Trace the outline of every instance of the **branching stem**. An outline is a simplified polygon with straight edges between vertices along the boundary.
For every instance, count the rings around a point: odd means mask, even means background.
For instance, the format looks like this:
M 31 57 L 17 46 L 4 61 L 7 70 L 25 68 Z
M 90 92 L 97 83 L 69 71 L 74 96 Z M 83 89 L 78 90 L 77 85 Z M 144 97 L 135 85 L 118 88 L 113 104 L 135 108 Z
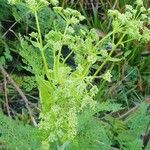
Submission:
M 114 51 L 121 43 L 125 35 L 124 33 L 116 45 L 113 45 L 113 47 L 111 51 L 107 57 L 97 70 L 94 74 L 93 76 L 95 77 L 103 67 L 109 60 L 109 59 Z

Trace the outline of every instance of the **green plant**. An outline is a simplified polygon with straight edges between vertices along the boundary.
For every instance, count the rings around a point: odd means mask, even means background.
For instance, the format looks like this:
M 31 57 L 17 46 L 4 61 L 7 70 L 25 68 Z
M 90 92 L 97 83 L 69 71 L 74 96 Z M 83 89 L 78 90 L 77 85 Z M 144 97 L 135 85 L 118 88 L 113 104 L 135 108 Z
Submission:
M 31 149 L 38 149 L 40 150 L 41 144 L 41 139 L 40 137 L 37 129 L 28 125 L 25 125 L 22 123 L 21 122 L 12 120 L 12 119 L 5 116 L 3 115 L 5 114 L 0 113 L 0 149 L 24 149 L 22 150 Z
M 34 73 L 38 86 L 40 98 L 40 105 L 41 107 L 39 127 L 41 135 L 45 139 L 42 144 L 48 148 L 50 142 L 50 148 L 55 149 L 66 149 L 73 140 L 74 143 L 81 130 L 81 138 L 84 137 L 84 130 L 81 129 L 86 127 L 85 131 L 86 139 L 90 142 L 88 138 L 91 134 L 93 130 L 97 130 L 104 135 L 108 132 L 104 139 L 100 139 L 100 143 L 98 147 L 110 149 L 113 141 L 117 142 L 113 137 L 112 128 L 103 121 L 99 125 L 99 121 L 93 119 L 93 114 L 103 111 L 116 111 L 120 109 L 120 105 L 104 102 L 103 106 L 101 100 L 94 99 L 99 90 L 93 81 L 97 78 L 101 80 L 103 79 L 110 82 L 112 77 L 111 72 L 112 67 L 104 69 L 105 66 L 111 62 L 115 63 L 123 59 L 127 56 L 127 52 L 119 58 L 113 57 L 112 55 L 116 48 L 120 47 L 124 44 L 133 40 L 138 40 L 141 42 L 145 42 L 149 41 L 149 31 L 145 24 L 149 20 L 148 16 L 148 12 L 141 3 L 137 3 L 137 8 L 135 9 L 128 5 L 127 10 L 123 15 L 116 10 L 110 10 L 109 14 L 112 18 L 112 32 L 108 33 L 105 37 L 100 38 L 94 29 L 90 30 L 83 29 L 77 24 L 85 18 L 77 11 L 69 8 L 64 9 L 60 7 L 54 7 L 53 9 L 59 17 L 61 16 L 66 29 L 63 31 L 57 28 L 44 35 L 42 34 L 38 15 L 38 10 L 48 5 L 47 1 L 27 1 L 22 5 L 29 6 L 34 15 L 37 27 L 37 32 L 32 32 L 29 36 L 24 38 L 20 36 L 21 47 L 19 53 L 24 58 L 24 62 L 27 64 L 26 69 Z M 70 50 L 69 54 L 65 57 L 62 53 L 63 46 L 67 46 Z M 105 46 L 106 42 L 110 42 L 112 47 L 110 53 L 106 51 Z M 66 61 L 72 56 L 75 64 L 72 68 Z M 92 140 L 100 135 L 95 133 Z M 95 68 L 94 73 L 90 72 L 92 68 Z M 116 140 L 121 143 L 121 137 Z M 94 129 L 92 128 L 93 124 L 96 124 Z M 78 27 L 78 31 L 74 29 Z M 111 135 L 111 140 L 108 136 Z M 110 118 L 109 122 L 112 122 Z M 91 124 L 88 122 L 92 121 Z
M 0 39 L 0 56 L 1 54 L 0 59 L 0 65 L 4 65 L 6 62 L 7 61 L 11 61 L 12 60 L 12 56 L 11 56 L 9 48 L 7 44 L 4 40 Z
M 68 149 L 80 149 L 78 148 L 85 149 L 92 149 L 96 150 L 100 149 L 105 150 L 114 149 L 112 148 L 117 147 L 124 150 L 131 149 L 129 150 L 137 149 L 141 150 L 143 146 L 143 142 L 141 138 L 140 138 L 142 133 L 147 133 L 150 127 L 149 124 L 149 118 L 150 116 L 148 111 L 147 110 L 147 106 L 143 103 L 141 103 L 139 107 L 131 116 L 127 117 L 124 121 L 117 118 L 116 117 L 106 116 L 104 120 L 93 118 L 89 119 L 92 121 L 86 123 L 86 127 L 85 125 L 83 129 L 82 127 L 82 132 L 79 132 L 79 133 L 73 142 L 69 147 Z M 89 115 L 85 114 L 84 117 Z

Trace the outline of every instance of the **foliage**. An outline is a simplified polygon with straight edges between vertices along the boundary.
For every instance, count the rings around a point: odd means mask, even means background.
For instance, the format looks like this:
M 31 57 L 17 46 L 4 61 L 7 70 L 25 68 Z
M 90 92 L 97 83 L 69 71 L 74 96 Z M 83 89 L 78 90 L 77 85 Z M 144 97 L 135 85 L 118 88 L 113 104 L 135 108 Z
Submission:
M 145 10 L 147 9 L 143 6 L 143 2 L 142 1 L 136 1 L 137 5 L 135 10 L 132 6 L 129 5 L 126 5 L 126 11 L 123 15 L 123 13 L 120 13 L 116 10 L 109 10 L 109 15 L 113 17 L 112 25 L 114 30 L 118 32 L 118 33 L 122 33 L 127 35 L 128 36 L 128 40 L 132 40 L 135 39 L 142 42 L 148 42 L 150 37 L 150 33 L 149 29 L 145 26 L 146 22 L 148 26 L 149 22 L 149 18 L 150 20 L 148 13 L 149 15 L 149 9 Z
M 54 7 L 50 8 L 49 4 L 57 5 L 57 1 L 37 0 L 11 0 L 7 1 L 12 5 L 13 18 L 24 27 L 25 17 L 29 21 L 27 27 L 31 28 L 24 37 L 23 33 L 16 35 L 20 43 L 15 45 L 8 43 L 8 45 L 2 42 L 2 46 L 4 50 L 3 55 L 3 64 L 7 60 L 11 59 L 10 51 L 8 50 L 8 46 L 13 46 L 22 58 L 23 63 L 22 67 L 33 75 L 22 78 L 12 76 L 15 80 L 20 85 L 28 92 L 37 87 L 39 91 L 40 103 L 40 113 L 38 127 L 39 130 L 26 128 L 19 124 L 15 133 L 17 138 L 22 140 L 16 144 L 9 140 L 13 137 L 2 136 L 3 140 L 6 141 L 6 146 L 14 145 L 14 148 L 20 148 L 20 146 L 26 149 L 30 148 L 37 149 L 88 149 L 107 149 L 119 148 L 122 149 L 142 149 L 144 143 L 140 138 L 141 134 L 149 132 L 149 111 L 146 104 L 140 103 L 137 110 L 130 116 L 124 119 L 119 119 L 115 113 L 122 114 L 119 112 L 123 109 L 119 103 L 101 96 L 103 95 L 101 89 L 106 91 L 104 84 L 110 85 L 112 81 L 116 81 L 119 75 L 113 76 L 113 69 L 114 65 L 123 63 L 130 56 L 131 51 L 122 52 L 120 55 L 115 55 L 116 49 L 123 49 L 133 41 L 137 41 L 142 44 L 149 42 L 150 33 L 148 28 L 149 22 L 149 9 L 144 8 L 142 1 L 137 0 L 134 7 L 127 5 L 124 13 L 121 13 L 117 10 L 109 10 L 108 14 L 112 20 L 112 24 L 111 31 L 103 37 L 98 35 L 97 30 L 93 29 L 89 29 L 81 24 L 86 19 L 78 11 L 70 8 Z M 132 84 L 136 83 L 137 72 L 135 70 L 130 79 L 128 76 L 127 80 L 133 80 Z M 5 129 L 7 122 L 2 117 L 2 131 L 7 131 L 10 129 Z M 31 146 L 21 145 L 28 140 L 31 141 Z M 27 140 L 27 131 L 32 134 Z M 127 106 L 130 110 L 128 102 L 122 106 Z M 15 126 L 8 122 L 8 125 Z M 55 20 L 53 24 L 51 20 Z M 129 67 L 127 68 L 130 73 Z
M 143 146 L 142 139 L 140 139 L 141 135 L 141 133 L 145 133 L 145 131 L 147 131 L 149 127 L 149 118 L 150 116 L 148 110 L 147 112 L 147 107 L 145 104 L 141 104 L 137 111 L 136 111 L 128 118 L 123 122 L 123 121 L 113 117 L 108 116 L 106 119 L 102 120 L 103 119 L 93 118 L 89 119 L 88 117 L 88 113 L 84 114 L 82 120 L 86 120 L 86 126 L 84 123 L 84 126 L 80 124 L 80 130 L 78 135 L 77 136 L 70 145 L 68 149 L 80 149 L 78 148 L 85 149 L 95 149 L 93 150 L 100 149 L 112 149 L 115 145 L 116 144 L 119 148 L 124 149 L 132 149 L 130 150 L 137 149 L 141 149 Z
M 37 129 L 32 127 L 28 125 L 25 125 L 22 123 L 21 122 L 12 120 L 12 119 L 5 116 L 1 113 L 0 114 L 0 149 L 24 149 L 22 150 L 31 149 L 40 149 L 41 145 L 41 139 L 39 135 L 38 136 L 38 131 Z
M 36 23 L 37 25 L 38 33 L 33 32 L 30 34 L 30 38 L 26 38 L 32 46 L 28 52 L 24 49 L 29 49 L 25 44 L 26 42 L 21 37 L 21 43 L 22 49 L 20 53 L 28 62 L 31 67 L 31 69 L 35 75 L 40 93 L 41 105 L 42 108 L 40 117 L 41 121 L 39 127 L 48 139 L 49 142 L 58 142 L 58 146 L 63 144 L 68 141 L 72 140 L 77 134 L 78 115 L 86 108 L 94 109 L 98 105 L 94 98 L 98 90 L 96 85 L 93 85 L 92 81 L 102 68 L 108 61 L 120 61 L 120 59 L 115 58 L 111 58 L 111 53 L 121 44 L 123 44 L 123 40 L 125 36 L 129 34 L 128 30 L 134 30 L 130 36 L 132 35 L 131 39 L 128 38 L 129 41 L 137 39 L 137 34 L 141 37 L 140 40 L 141 42 L 143 38 L 146 38 L 146 41 L 149 40 L 145 34 L 146 26 L 144 29 L 142 34 L 140 34 L 140 30 L 143 26 L 147 20 L 147 14 L 143 19 L 142 15 L 138 18 L 130 13 L 133 9 L 128 6 L 127 12 L 124 14 L 120 14 L 117 10 L 109 11 L 109 14 L 114 17 L 112 25 L 114 30 L 101 40 L 94 30 L 89 31 L 79 30 L 79 34 L 75 34 L 74 26 L 84 19 L 84 18 L 78 11 L 67 8 L 68 9 L 64 9 L 60 7 L 54 7 L 54 11 L 62 17 L 66 23 L 66 27 L 63 33 L 59 31 L 55 30 L 51 30 L 48 34 L 45 35 L 45 39 L 43 41 L 42 39 L 40 27 L 36 9 L 31 9 L 35 14 Z M 102 49 L 103 44 L 109 37 L 110 39 L 112 34 L 112 50 L 113 51 L 109 54 Z M 66 62 L 73 52 L 75 55 L 74 60 L 77 67 L 73 71 Z M 100 59 L 103 63 L 96 71 L 92 76 L 89 75 L 92 65 Z M 67 45 L 71 51 L 65 59 L 61 53 L 63 45 Z M 31 48 L 34 47 L 41 53 L 41 56 L 34 55 L 35 59 L 30 60 L 30 56 L 34 48 Z M 45 54 L 48 50 L 50 52 L 52 67 L 49 68 Z M 110 82 L 111 80 L 111 75 L 108 69 L 105 74 L 100 77 Z M 121 35 L 117 43 L 114 41 L 117 33 L 117 36 L 119 32 Z M 38 62 L 43 63 L 43 67 L 37 67 Z M 128 27 L 130 23 L 136 23 L 136 25 Z M 143 8 L 141 13 L 146 10 Z M 40 58 L 41 57 L 41 61 L 36 59 Z M 38 68 L 44 68 L 44 70 L 40 69 Z M 44 78 L 46 74 L 47 79 Z
M 29 92 L 32 90 L 34 90 L 37 86 L 36 81 L 34 76 L 20 76 L 13 74 L 11 76 L 13 79 L 13 81 L 14 79 L 17 84 L 18 86 L 19 84 L 19 88 L 20 87 L 26 91 Z
M 4 63 L 7 61 L 11 61 L 12 60 L 12 56 L 11 56 L 9 48 L 7 44 L 8 43 L 6 43 L 2 40 L 0 40 L 0 49 L 1 47 L 0 56 L 1 54 L 0 59 L 0 65 L 6 64 Z

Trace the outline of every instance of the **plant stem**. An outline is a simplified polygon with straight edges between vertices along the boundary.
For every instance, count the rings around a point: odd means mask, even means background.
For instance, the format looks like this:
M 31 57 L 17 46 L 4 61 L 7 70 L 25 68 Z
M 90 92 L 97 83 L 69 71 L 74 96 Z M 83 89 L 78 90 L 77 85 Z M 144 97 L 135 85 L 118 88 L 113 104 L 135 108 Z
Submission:
M 125 35 L 124 33 L 116 45 L 114 45 L 111 51 L 105 60 L 97 70 L 94 74 L 93 76 L 94 78 L 103 67 L 107 62 L 116 48 L 120 45 Z
M 63 35 L 64 37 L 68 29 L 69 25 L 69 24 L 68 22 L 65 28 L 65 30 Z
M 55 71 L 55 78 L 57 78 L 59 65 L 60 63 L 61 54 L 63 43 L 62 45 L 63 41 L 61 44 L 61 47 L 59 48 L 57 58 L 56 55 L 54 59 L 55 63 L 54 61 L 55 68 L 54 73 Z M 63 36 L 64 39 L 65 34 L 66 35 L 69 25 L 67 22 Z M 56 59 L 55 60 L 55 58 L 56 58 Z M 67 57 L 67 59 L 68 59 L 68 58 Z M 63 40 L 63 39 L 62 39 L 62 40 Z
M 27 98 L 20 88 L 19 87 L 15 82 L 9 75 L 3 67 L 3 66 L 0 65 L 0 70 L 4 77 L 6 77 L 14 87 L 16 90 L 20 95 L 25 103 L 25 105 L 29 113 L 29 115 L 34 126 L 37 126 L 37 124 L 32 112 L 32 110 L 29 105 L 29 102 Z
M 104 42 L 107 38 L 113 34 L 115 32 L 111 32 L 109 33 L 96 44 L 95 47 L 97 47 L 100 43 Z
M 40 48 L 42 57 L 44 65 L 44 66 L 46 73 L 48 72 L 48 68 L 45 56 L 44 52 L 44 48 L 43 45 L 41 32 L 38 18 L 37 12 L 35 10 L 35 16 L 37 28 L 39 36 L 39 41 L 40 39 L 39 43 L 40 41 L 40 46 L 41 50 Z
M 39 36 L 39 41 L 40 39 L 39 43 L 40 41 L 40 48 L 43 61 L 46 74 L 47 77 L 49 81 L 50 81 L 50 77 L 48 73 L 48 67 L 44 52 L 44 48 L 42 38 L 42 36 L 39 23 L 37 12 L 35 10 L 35 16 L 37 28 Z M 55 90 L 55 87 L 51 81 L 50 83 L 51 85 Z
M 66 62 L 73 52 L 73 49 L 67 56 L 64 60 L 63 63 L 64 64 Z

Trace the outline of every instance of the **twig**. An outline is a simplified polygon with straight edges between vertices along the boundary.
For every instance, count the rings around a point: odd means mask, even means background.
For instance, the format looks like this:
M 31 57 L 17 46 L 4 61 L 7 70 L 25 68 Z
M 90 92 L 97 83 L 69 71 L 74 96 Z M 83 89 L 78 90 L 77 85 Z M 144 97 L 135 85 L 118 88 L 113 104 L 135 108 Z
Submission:
M 2 36 L 3 39 L 9 31 L 18 23 L 16 22 L 14 22 L 9 28 Z
M 1 38 L 3 39 L 7 34 L 9 31 L 12 31 L 12 29 L 17 23 L 18 22 L 23 19 L 23 17 L 27 16 L 31 11 L 29 11 L 26 13 L 21 17 L 19 18 L 21 19 L 19 19 L 12 24 L 2 36 Z
M 5 100 L 5 104 L 8 116 L 11 117 L 9 109 L 8 99 L 7 92 L 7 80 L 5 75 L 4 78 L 4 86 Z
M 8 78 L 8 79 L 18 92 L 24 101 L 27 109 L 28 109 L 29 114 L 32 122 L 34 126 L 37 126 L 37 124 L 33 116 L 30 106 L 28 104 L 28 100 L 25 95 L 22 91 L 14 81 L 5 70 L 3 67 L 3 66 L 0 65 L 0 69 L 3 75 L 7 78 Z
M 139 105 L 137 105 L 135 106 L 125 113 L 120 116 L 119 115 L 119 119 L 124 119 L 134 112 L 139 108 Z M 150 105 L 150 98 L 149 98 L 145 100 L 144 99 L 144 103 Z
M 131 115 L 133 111 L 134 113 L 136 109 L 137 111 L 138 106 L 137 105 L 135 106 L 125 113 L 120 116 L 119 119 L 123 119 L 130 115 L 130 113 Z

